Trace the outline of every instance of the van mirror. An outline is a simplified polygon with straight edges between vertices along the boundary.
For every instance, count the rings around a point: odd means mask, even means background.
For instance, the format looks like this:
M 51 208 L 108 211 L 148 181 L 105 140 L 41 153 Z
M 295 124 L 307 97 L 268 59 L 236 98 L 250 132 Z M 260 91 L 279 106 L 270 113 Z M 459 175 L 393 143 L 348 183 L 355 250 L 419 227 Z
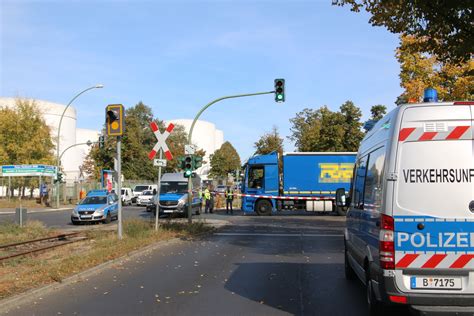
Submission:
M 349 200 L 346 196 L 345 190 L 344 188 L 340 188 L 336 190 L 336 206 L 341 207 L 347 207 L 349 204 Z

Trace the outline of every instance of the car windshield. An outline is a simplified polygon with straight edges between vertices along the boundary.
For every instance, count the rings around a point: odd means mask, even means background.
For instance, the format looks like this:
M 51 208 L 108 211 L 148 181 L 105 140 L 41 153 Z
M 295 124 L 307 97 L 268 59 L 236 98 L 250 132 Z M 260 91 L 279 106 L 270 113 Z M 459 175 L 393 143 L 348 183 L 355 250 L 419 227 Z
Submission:
M 107 197 L 103 196 L 93 196 L 91 197 L 87 197 L 79 204 L 83 205 L 98 204 L 106 204 L 107 202 Z
M 147 187 L 149 186 L 136 186 L 134 189 L 135 192 L 141 192 L 149 188 Z
M 162 182 L 161 185 L 160 193 L 162 194 L 173 193 L 186 193 L 188 184 L 187 182 Z

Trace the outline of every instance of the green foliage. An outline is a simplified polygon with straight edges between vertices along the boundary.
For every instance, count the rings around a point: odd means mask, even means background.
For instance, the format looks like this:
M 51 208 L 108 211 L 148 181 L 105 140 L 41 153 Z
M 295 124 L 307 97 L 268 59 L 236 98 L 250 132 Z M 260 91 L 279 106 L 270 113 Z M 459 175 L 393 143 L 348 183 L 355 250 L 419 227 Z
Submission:
M 424 89 L 431 87 L 437 89 L 439 100 L 447 101 L 464 100 L 472 100 L 474 92 L 474 60 L 470 60 L 456 64 L 440 61 L 433 55 L 429 55 L 420 50 L 419 43 L 425 40 L 409 36 L 401 36 L 400 41 L 400 46 L 397 50 L 396 56 L 401 66 L 400 76 L 401 82 L 400 84 L 404 91 L 398 98 L 397 104 L 412 102 L 419 102 L 422 100 Z
M 7 164 L 48 164 L 52 165 L 55 161 L 53 153 L 54 147 L 50 134 L 50 128 L 45 122 L 34 100 L 21 99 L 17 99 L 15 109 L 0 105 L 0 142 L 3 146 L 0 146 L 0 165 Z
M 126 179 L 154 180 L 157 176 L 157 168 L 153 166 L 153 162 L 147 156 L 152 149 L 157 141 L 150 127 L 150 122 L 156 121 L 161 132 L 165 131 L 165 125 L 163 121 L 159 121 L 154 118 L 151 108 L 140 102 L 133 107 L 126 109 L 125 116 L 126 127 L 122 142 L 122 173 Z M 99 179 L 101 169 L 113 169 L 113 158 L 116 153 L 116 137 L 106 137 L 104 148 L 94 145 L 89 155 L 86 159 L 83 165 L 84 171 L 95 179 Z M 184 146 L 187 142 L 187 134 L 183 126 L 176 125 L 167 140 L 168 146 L 173 155 L 173 159 L 168 162 L 164 172 L 177 172 L 180 167 L 178 164 L 178 156 L 184 152 Z M 197 153 L 203 157 L 205 152 L 201 150 Z
M 370 120 L 377 121 L 381 119 L 386 113 L 387 108 L 386 107 L 385 105 L 375 105 L 371 107 L 371 116 Z
M 352 11 L 359 12 L 362 7 L 372 15 L 368 22 L 375 26 L 385 26 L 391 33 L 402 33 L 414 36 L 418 38 L 424 38 L 428 40 L 417 43 L 418 50 L 430 53 L 437 56 L 439 60 L 456 64 L 469 60 L 471 57 L 474 40 L 473 5 L 471 0 L 425 0 L 411 1 L 407 0 L 397 1 L 383 0 L 379 1 L 367 0 L 337 0 L 337 5 L 350 5 Z
M 239 169 L 241 165 L 240 157 L 234 147 L 227 141 L 213 154 L 210 157 L 210 164 L 211 168 L 209 176 L 216 177 L 225 178 L 231 171 Z
M 360 143 L 363 137 L 363 133 L 361 130 L 361 110 L 350 101 L 346 101 L 340 108 L 340 112 L 333 112 L 324 106 L 316 110 L 307 108 L 295 115 L 297 116 L 289 120 L 292 123 L 290 139 L 295 142 L 297 149 L 302 152 L 319 151 L 333 151 L 337 152 L 344 151 L 357 151 Z
M 277 126 L 274 126 L 271 132 L 267 133 L 260 137 L 258 141 L 253 144 L 256 150 L 255 155 L 263 155 L 271 153 L 276 151 L 281 154 L 283 153 L 283 138 L 280 137 Z

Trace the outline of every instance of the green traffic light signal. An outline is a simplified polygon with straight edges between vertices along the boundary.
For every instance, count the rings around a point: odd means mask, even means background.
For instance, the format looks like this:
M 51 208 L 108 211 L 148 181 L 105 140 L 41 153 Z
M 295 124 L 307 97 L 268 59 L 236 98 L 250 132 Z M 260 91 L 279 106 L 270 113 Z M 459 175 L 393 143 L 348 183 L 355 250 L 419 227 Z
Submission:
M 283 79 L 276 79 L 274 80 L 275 96 L 275 101 L 278 102 L 284 102 L 285 100 L 285 80 Z
M 193 162 L 194 170 L 200 168 L 202 165 L 203 158 L 200 156 L 195 155 L 194 157 L 193 155 L 194 164 Z
M 188 155 L 184 157 L 184 164 L 183 162 L 184 168 L 183 166 L 184 172 L 184 177 L 188 178 L 192 176 L 193 168 L 193 157 L 190 155 Z

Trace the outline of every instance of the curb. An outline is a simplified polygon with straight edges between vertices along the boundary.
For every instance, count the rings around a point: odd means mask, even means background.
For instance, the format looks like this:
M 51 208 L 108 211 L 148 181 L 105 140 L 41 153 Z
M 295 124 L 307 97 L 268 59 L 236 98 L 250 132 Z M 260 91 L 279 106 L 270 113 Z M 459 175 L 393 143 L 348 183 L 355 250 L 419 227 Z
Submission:
M 200 237 L 213 234 L 215 230 L 215 228 L 208 232 L 205 232 L 184 238 L 180 237 L 173 238 L 169 240 L 158 242 L 137 250 L 135 250 L 121 257 L 108 261 L 84 271 L 66 278 L 59 282 L 52 283 L 39 288 L 33 289 L 28 291 L 0 301 L 0 313 L 7 313 L 13 310 L 18 305 L 30 302 L 40 297 L 61 289 L 72 284 L 83 281 L 88 278 L 93 276 L 114 265 L 129 261 L 142 256 L 165 245 L 172 245 L 191 240 Z

